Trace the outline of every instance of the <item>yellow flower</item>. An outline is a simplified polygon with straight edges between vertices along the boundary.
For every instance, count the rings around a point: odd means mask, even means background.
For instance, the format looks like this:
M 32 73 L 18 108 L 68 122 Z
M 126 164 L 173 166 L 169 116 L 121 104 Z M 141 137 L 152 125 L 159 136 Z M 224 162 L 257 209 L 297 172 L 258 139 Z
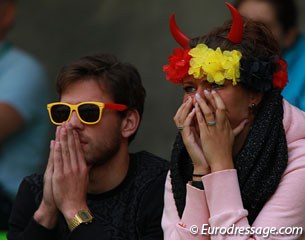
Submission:
M 199 79 L 206 75 L 207 77 L 207 81 L 211 83 L 214 82 L 217 84 L 222 85 L 226 79 L 232 80 L 234 86 L 236 85 L 240 75 L 239 66 L 240 68 L 240 60 L 242 56 L 240 52 L 236 50 L 230 51 L 224 51 L 223 53 L 219 47 L 215 50 L 209 48 L 204 44 L 198 44 L 196 47 L 190 50 L 189 55 L 192 56 L 190 63 L 189 75 L 193 75 L 194 78 Z
M 207 80 L 210 82 L 214 82 L 218 84 L 223 84 L 224 82 L 224 76 L 223 63 L 225 60 L 221 51 L 220 48 L 217 48 L 216 51 L 215 51 L 211 49 L 203 65 L 203 69 L 207 76 Z
M 208 55 L 209 49 L 205 44 L 198 44 L 196 47 L 190 50 L 189 55 L 192 56 L 190 63 L 189 75 L 193 75 L 194 77 L 194 78 L 198 79 L 202 78 L 205 74 L 203 71 L 202 66 L 206 60 L 206 56 Z
M 224 67 L 225 71 L 224 75 L 226 79 L 229 79 L 233 81 L 233 85 L 236 85 L 238 80 L 240 77 L 240 69 L 239 71 L 240 65 L 240 60 L 242 56 L 242 54 L 238 51 L 234 50 L 232 51 L 224 51 L 223 55 L 224 54 L 226 62 L 225 61 Z

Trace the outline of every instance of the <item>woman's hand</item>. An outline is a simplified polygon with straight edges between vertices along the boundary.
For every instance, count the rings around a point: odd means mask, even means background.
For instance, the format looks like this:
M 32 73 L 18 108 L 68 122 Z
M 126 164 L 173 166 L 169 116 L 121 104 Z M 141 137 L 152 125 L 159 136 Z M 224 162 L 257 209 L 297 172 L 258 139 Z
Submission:
M 219 171 L 234 168 L 232 152 L 234 140 L 234 137 L 240 133 L 243 129 L 248 120 L 243 121 L 233 130 L 231 127 L 229 120 L 227 116 L 227 112 L 224 103 L 219 95 L 216 91 L 212 91 L 212 93 L 205 91 L 205 99 L 198 94 L 195 95 L 196 101 L 195 107 L 195 111 L 199 127 L 200 133 L 200 137 L 203 153 L 211 169 L 211 172 Z
M 194 174 L 208 174 L 210 171 L 208 164 L 205 159 L 201 146 L 200 138 L 195 128 L 194 122 L 195 110 L 193 107 L 193 101 L 192 97 L 189 97 L 186 102 L 184 102 L 178 110 L 174 118 L 174 121 L 178 129 L 182 128 L 181 132 L 184 144 L 193 162 L 194 168 Z

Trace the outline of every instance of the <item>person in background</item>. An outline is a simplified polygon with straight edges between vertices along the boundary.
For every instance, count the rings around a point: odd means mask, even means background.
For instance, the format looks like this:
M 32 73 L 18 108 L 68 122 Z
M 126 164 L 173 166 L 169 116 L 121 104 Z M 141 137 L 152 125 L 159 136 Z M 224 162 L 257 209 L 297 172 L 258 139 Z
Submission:
M 14 23 L 16 11 L 16 4 L 14 0 L 0 0 L 0 185 L 1 199 L 13 200 L 17 192 L 19 184 L 25 176 L 38 171 L 44 163 L 40 161 L 47 153 L 48 142 L 50 138 L 50 129 L 47 112 L 42 108 L 50 99 L 51 92 L 45 69 L 37 60 L 27 53 L 21 50 L 6 40 L 6 36 Z M 0 203 L 0 217 L 2 221 L 7 223 L 10 208 L 5 206 L 10 206 L 10 203 L 4 204 Z M 6 224 L 2 228 L 7 228 Z
M 288 71 L 289 81 L 282 93 L 283 96 L 287 101 L 305 111 L 305 73 L 304 69 L 305 63 L 305 36 L 299 31 L 298 24 L 298 10 L 294 0 L 241 0 L 236 2 L 236 5 L 241 15 L 254 20 L 262 22 L 268 26 L 272 32 L 275 38 L 278 42 L 282 51 L 283 57 L 288 64 Z
M 164 239 L 161 224 L 165 180 L 168 167 L 168 162 L 150 153 L 143 151 L 131 154 L 128 150 L 129 145 L 135 137 L 141 120 L 144 107 L 145 93 L 138 70 L 130 64 L 118 61 L 112 54 L 100 54 L 84 57 L 62 68 L 57 79 L 57 90 L 61 101 L 48 104 L 48 109 L 51 122 L 57 126 L 55 139 L 50 142 L 50 153 L 47 167 L 44 175 L 32 175 L 24 179 L 20 187 L 13 208 L 9 223 L 8 240 L 33 240 L 88 239 L 93 240 L 97 239 L 154 240 Z
M 172 151 L 169 174 L 166 181 L 164 207 L 162 223 L 165 240 L 218 239 L 299 239 L 305 227 L 305 188 L 301 187 L 305 180 L 305 113 L 292 105 L 282 98 L 281 91 L 286 85 L 288 78 L 285 61 L 280 57 L 280 49 L 271 32 L 264 24 L 242 17 L 234 7 L 227 3 L 233 15 L 233 21 L 229 21 L 200 37 L 190 39 L 179 30 L 172 16 L 170 26 L 174 37 L 182 47 L 174 50 L 174 54 L 169 57 L 169 64 L 164 66 L 167 80 L 181 85 L 185 92 L 183 102 L 177 111 L 174 120 L 179 132 Z

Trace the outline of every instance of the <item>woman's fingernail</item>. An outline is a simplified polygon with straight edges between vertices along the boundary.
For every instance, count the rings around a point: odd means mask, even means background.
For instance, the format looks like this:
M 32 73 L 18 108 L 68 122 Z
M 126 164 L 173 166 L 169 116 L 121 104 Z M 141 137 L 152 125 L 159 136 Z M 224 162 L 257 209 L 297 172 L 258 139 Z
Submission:
M 196 93 L 195 95 L 196 99 L 201 99 L 201 97 L 199 93 Z
M 214 90 L 212 90 L 211 93 L 214 94 L 217 92 Z
M 210 95 L 210 90 L 209 92 L 206 88 L 204 91 L 204 93 L 206 96 Z

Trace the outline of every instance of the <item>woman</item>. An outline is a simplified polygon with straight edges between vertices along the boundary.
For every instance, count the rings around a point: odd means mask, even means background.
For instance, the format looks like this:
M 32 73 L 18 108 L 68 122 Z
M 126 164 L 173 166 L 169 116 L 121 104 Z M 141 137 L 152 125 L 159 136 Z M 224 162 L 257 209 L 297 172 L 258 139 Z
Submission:
M 180 132 L 176 139 L 172 153 L 170 171 L 166 180 L 165 201 L 162 223 L 165 239 L 261 239 L 266 236 L 272 239 L 297 239 L 301 234 L 301 228 L 292 229 L 291 227 L 305 227 L 305 189 L 302 187 L 305 181 L 305 114 L 282 99 L 280 93 L 287 81 L 286 64 L 280 57 L 278 45 L 269 30 L 262 24 L 241 18 L 238 12 L 228 3 L 233 16 L 233 22 L 228 22 L 204 36 L 190 40 L 177 28 L 173 15 L 170 24 L 172 34 L 183 49 L 174 49 L 174 55 L 169 57 L 169 64 L 163 67 L 169 81 L 182 85 L 185 92 L 183 101 L 174 118 L 175 123 Z

